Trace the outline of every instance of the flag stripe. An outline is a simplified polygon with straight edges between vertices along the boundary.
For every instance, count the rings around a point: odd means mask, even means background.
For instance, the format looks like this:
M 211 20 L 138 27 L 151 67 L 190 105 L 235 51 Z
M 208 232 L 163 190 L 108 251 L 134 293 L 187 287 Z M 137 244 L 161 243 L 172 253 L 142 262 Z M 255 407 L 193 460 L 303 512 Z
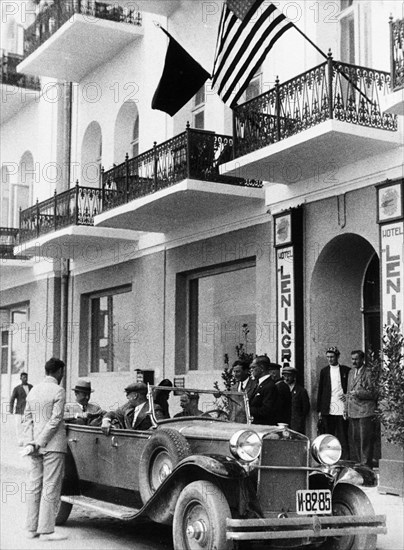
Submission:
M 269 46 L 265 50 L 261 56 L 258 60 L 256 64 L 250 72 L 247 78 L 244 83 L 236 94 L 232 101 L 235 105 L 248 86 L 249 83 L 269 52 L 272 48 L 275 42 L 288 30 L 293 27 L 293 23 L 290 22 L 282 28 L 272 40 Z
M 264 52 L 268 53 L 274 44 L 283 33 L 283 28 L 289 29 L 292 24 L 285 20 L 286 18 L 281 14 L 266 30 L 259 42 L 252 46 L 252 50 L 243 64 L 237 63 L 238 72 L 236 74 L 236 66 L 234 68 L 231 80 L 231 84 L 228 84 L 224 96 L 226 100 L 233 91 L 236 85 L 242 81 L 246 81 L 248 86 L 249 81 L 246 77 L 246 72 L 251 72 L 250 68 L 252 65 L 255 69 L 252 74 L 251 78 L 258 68 L 260 64 L 258 61 L 262 59 L 262 48 L 264 48 Z M 270 41 L 268 45 L 268 40 Z
M 264 12 L 260 18 L 250 31 L 248 31 L 248 36 L 243 37 L 244 49 L 241 55 L 240 54 L 233 56 L 231 63 L 228 67 L 223 77 L 222 83 L 219 87 L 218 91 L 219 95 L 222 91 L 224 84 L 229 81 L 231 75 L 233 75 L 231 80 L 235 80 L 235 76 L 236 67 L 242 64 L 245 58 L 250 59 L 251 57 L 251 51 L 256 45 L 257 49 L 262 47 L 265 40 L 269 33 L 272 32 L 278 23 L 277 19 L 276 19 L 270 23 L 269 27 L 265 28 L 265 24 L 267 23 L 268 16 L 276 9 L 271 5 L 266 12 Z M 278 17 L 286 18 L 282 13 Z
M 224 20 L 225 22 L 224 27 L 228 27 L 224 34 L 221 42 L 221 46 L 219 54 L 219 66 L 216 65 L 215 73 L 220 74 L 226 61 L 233 53 L 237 53 L 238 50 L 243 47 L 244 41 L 249 39 L 249 35 L 252 35 L 252 31 L 249 27 L 250 21 L 259 7 L 265 0 L 259 0 L 250 10 L 242 22 L 227 8 L 227 5 L 224 6 L 225 16 Z M 273 12 L 276 8 L 271 4 L 269 7 L 269 12 Z
M 231 107 L 239 100 L 257 70 L 278 39 L 288 30 L 295 25 L 272 3 L 263 6 L 261 12 L 259 9 L 265 0 L 257 0 L 251 7 L 242 22 L 225 3 L 220 21 L 216 55 L 214 65 L 212 85 L 217 91 L 225 103 Z

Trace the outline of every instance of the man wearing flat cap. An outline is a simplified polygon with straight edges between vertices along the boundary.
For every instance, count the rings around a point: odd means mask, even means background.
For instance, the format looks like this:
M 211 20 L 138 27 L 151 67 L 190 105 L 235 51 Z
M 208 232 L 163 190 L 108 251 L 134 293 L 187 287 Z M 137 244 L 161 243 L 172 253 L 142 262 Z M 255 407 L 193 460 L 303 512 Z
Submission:
M 101 427 L 104 434 L 108 435 L 112 427 L 136 430 L 147 430 L 153 425 L 149 413 L 149 408 L 147 400 L 147 385 L 142 382 L 131 384 L 125 388 L 126 395 L 128 400 L 126 404 L 114 411 L 107 412 L 104 416 L 102 422 Z M 155 415 L 157 419 L 164 419 L 164 413 L 159 405 L 155 405 Z
M 289 424 L 291 429 L 300 433 L 305 434 L 305 429 L 306 417 L 310 410 L 310 402 L 308 394 L 305 388 L 296 382 L 296 378 L 298 372 L 296 368 L 289 365 L 290 364 L 285 364 L 282 369 L 282 374 L 283 380 L 277 384 L 280 386 L 286 387 L 291 397 L 290 422 Z
M 317 408 L 319 420 L 323 422 L 323 428 L 324 432 L 336 436 L 340 441 L 342 448 L 342 459 L 345 460 L 349 459 L 348 435 L 348 422 L 346 418 L 346 414 L 345 405 L 349 372 L 350 368 L 347 366 L 339 364 L 340 351 L 334 346 L 328 348 L 326 352 L 327 360 L 329 364 L 320 371 L 320 375 L 317 399 Z
M 96 404 L 89 402 L 91 394 L 94 391 L 91 387 L 91 382 L 85 379 L 78 379 L 76 385 L 72 390 L 75 393 L 76 403 L 66 405 L 67 411 L 65 415 L 65 422 L 87 425 L 99 426 L 105 411 Z

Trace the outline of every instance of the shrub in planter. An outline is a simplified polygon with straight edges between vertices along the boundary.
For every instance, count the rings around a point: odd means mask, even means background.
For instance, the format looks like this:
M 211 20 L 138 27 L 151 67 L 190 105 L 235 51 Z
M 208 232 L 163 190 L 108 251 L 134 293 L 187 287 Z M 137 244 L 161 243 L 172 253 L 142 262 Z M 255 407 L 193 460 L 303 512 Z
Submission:
M 403 353 L 404 339 L 399 326 L 395 325 L 384 326 L 383 337 L 383 348 L 379 358 L 372 358 L 368 361 L 372 371 L 373 382 L 378 389 L 378 414 L 384 429 L 385 436 L 388 442 L 404 447 L 404 357 Z

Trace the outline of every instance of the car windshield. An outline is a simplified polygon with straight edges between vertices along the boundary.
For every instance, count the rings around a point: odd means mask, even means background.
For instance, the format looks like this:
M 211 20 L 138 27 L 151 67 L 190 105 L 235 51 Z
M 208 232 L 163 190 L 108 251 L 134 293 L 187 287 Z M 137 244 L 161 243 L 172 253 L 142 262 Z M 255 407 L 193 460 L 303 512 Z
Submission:
M 149 398 L 155 418 L 158 424 L 161 420 L 173 419 L 177 419 L 189 417 L 197 417 L 230 422 L 248 423 L 249 414 L 248 401 L 246 394 L 232 391 L 223 391 L 215 389 L 207 390 L 159 386 L 149 386 Z

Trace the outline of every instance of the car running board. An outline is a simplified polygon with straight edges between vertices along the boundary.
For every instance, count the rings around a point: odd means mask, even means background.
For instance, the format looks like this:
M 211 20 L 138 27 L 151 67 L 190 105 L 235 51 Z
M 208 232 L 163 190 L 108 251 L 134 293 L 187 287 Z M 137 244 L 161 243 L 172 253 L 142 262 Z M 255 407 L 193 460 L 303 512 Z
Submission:
M 94 510 L 108 516 L 128 521 L 134 519 L 138 514 L 140 510 L 138 509 L 111 503 L 80 495 L 64 495 L 60 497 L 62 501 L 73 505 L 77 505 Z

